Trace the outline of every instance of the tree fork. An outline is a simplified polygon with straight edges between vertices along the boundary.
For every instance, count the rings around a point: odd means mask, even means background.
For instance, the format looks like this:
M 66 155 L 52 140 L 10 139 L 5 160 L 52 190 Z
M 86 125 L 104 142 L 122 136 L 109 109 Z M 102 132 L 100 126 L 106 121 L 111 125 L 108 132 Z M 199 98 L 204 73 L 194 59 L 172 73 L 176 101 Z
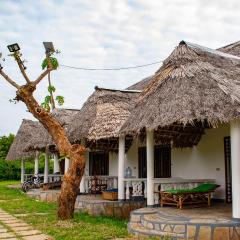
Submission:
M 28 83 L 18 89 L 16 93 L 17 95 L 16 100 L 21 101 L 25 103 L 28 109 L 33 115 L 36 118 L 40 121 L 47 130 L 52 137 L 58 148 L 61 153 L 65 155 L 72 160 L 72 164 L 69 170 L 64 176 L 61 188 L 61 191 L 58 202 L 59 203 L 58 214 L 59 219 L 65 219 L 72 218 L 74 213 L 74 209 L 75 203 L 79 190 L 79 186 L 84 172 L 85 164 L 85 160 L 83 155 L 86 149 L 82 146 L 77 144 L 71 145 L 66 135 L 64 128 L 60 125 L 58 121 L 39 105 L 33 96 L 33 93 L 36 88 L 36 84 Z

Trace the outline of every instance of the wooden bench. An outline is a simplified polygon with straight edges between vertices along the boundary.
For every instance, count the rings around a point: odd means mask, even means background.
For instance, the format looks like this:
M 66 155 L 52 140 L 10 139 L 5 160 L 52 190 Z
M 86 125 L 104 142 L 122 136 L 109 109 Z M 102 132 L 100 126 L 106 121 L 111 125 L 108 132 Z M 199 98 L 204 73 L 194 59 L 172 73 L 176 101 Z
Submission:
M 168 190 L 156 192 L 160 195 L 159 201 L 161 208 L 165 205 L 171 205 L 175 206 L 180 209 L 182 209 L 184 205 L 188 205 L 205 204 L 209 207 L 211 206 L 211 197 L 212 193 L 216 190 L 216 188 L 220 187 L 220 185 L 214 184 L 201 184 L 201 185 L 195 188 L 191 189 Z

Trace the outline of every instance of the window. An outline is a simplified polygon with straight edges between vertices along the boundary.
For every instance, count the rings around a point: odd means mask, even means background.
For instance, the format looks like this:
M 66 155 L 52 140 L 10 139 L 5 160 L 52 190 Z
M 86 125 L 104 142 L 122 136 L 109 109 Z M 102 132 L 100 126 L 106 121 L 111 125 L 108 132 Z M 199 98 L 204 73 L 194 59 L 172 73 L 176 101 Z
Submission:
M 97 176 L 105 175 L 109 175 L 109 154 L 105 152 L 90 152 L 89 155 L 89 175 L 92 176 L 99 175 Z
M 167 178 L 171 177 L 171 147 L 169 146 L 155 146 L 154 149 L 154 178 Z M 138 150 L 138 167 L 139 171 L 138 174 L 139 178 L 146 178 L 147 176 L 147 172 L 146 153 L 146 147 L 140 147 Z

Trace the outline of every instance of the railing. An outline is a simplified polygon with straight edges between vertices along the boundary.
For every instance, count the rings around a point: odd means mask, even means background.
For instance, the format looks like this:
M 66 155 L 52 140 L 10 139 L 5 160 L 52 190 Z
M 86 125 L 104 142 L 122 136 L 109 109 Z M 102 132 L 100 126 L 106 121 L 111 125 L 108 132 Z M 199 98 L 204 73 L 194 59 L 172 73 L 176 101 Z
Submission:
M 63 175 L 59 174 L 48 174 L 48 182 L 54 182 L 63 180 Z M 24 174 L 24 181 L 29 180 L 33 180 L 33 179 L 35 176 L 35 174 Z M 38 176 L 40 179 L 40 183 L 43 183 L 44 181 L 44 174 L 38 174 Z
M 107 186 L 107 189 L 116 188 L 118 187 L 118 177 L 116 176 L 97 176 L 97 179 L 101 181 L 106 182 Z M 91 183 L 91 179 L 95 176 L 84 176 L 84 191 L 87 193 L 91 192 L 90 191 L 91 185 L 90 187 Z
M 131 199 L 142 198 L 146 198 L 147 196 L 147 179 L 145 178 L 126 178 L 124 179 L 125 185 L 125 197 L 127 200 Z
M 187 189 L 196 187 L 201 184 L 204 183 L 211 182 L 215 182 L 215 180 L 213 179 L 193 179 L 171 178 L 156 178 L 153 180 L 154 186 L 154 203 L 157 204 L 159 203 L 159 193 L 157 192 L 162 191 L 168 189 Z M 145 178 L 126 178 L 124 179 L 125 185 L 125 197 L 128 201 L 130 199 L 143 198 L 147 198 L 147 179 Z

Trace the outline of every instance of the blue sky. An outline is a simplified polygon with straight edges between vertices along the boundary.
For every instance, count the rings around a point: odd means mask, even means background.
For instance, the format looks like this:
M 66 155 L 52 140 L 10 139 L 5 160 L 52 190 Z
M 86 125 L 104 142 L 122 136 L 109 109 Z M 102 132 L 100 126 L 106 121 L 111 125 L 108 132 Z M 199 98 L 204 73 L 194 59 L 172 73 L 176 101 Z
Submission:
M 23 58 L 27 60 L 27 72 L 32 79 L 36 78 L 41 70 L 41 62 L 44 57 L 43 41 L 53 41 L 56 48 L 62 52 L 57 58 L 61 64 L 86 67 L 104 68 L 139 65 L 164 59 L 168 56 L 177 44 L 183 39 L 188 41 L 215 48 L 240 40 L 239 32 L 240 20 L 239 14 L 240 0 L 163 0 L 159 1 L 139 0 L 72 0 L 10 1 L 0 0 L 0 50 L 6 59 L 2 64 L 6 72 L 20 83 L 24 83 L 13 60 L 8 57 L 7 45 L 17 41 L 22 48 Z M 132 70 L 109 72 L 91 72 L 62 68 L 52 74 L 52 78 L 59 94 L 64 95 L 66 102 L 64 106 L 70 108 L 80 108 L 89 95 L 93 92 L 96 85 L 109 88 L 123 89 L 152 74 L 158 69 L 160 65 L 155 65 L 150 67 Z M 16 132 L 23 118 L 32 118 L 23 103 L 13 104 L 8 100 L 15 97 L 15 90 L 0 77 L 0 135 Z M 43 81 L 35 95 L 40 102 L 46 94 L 46 81 Z

